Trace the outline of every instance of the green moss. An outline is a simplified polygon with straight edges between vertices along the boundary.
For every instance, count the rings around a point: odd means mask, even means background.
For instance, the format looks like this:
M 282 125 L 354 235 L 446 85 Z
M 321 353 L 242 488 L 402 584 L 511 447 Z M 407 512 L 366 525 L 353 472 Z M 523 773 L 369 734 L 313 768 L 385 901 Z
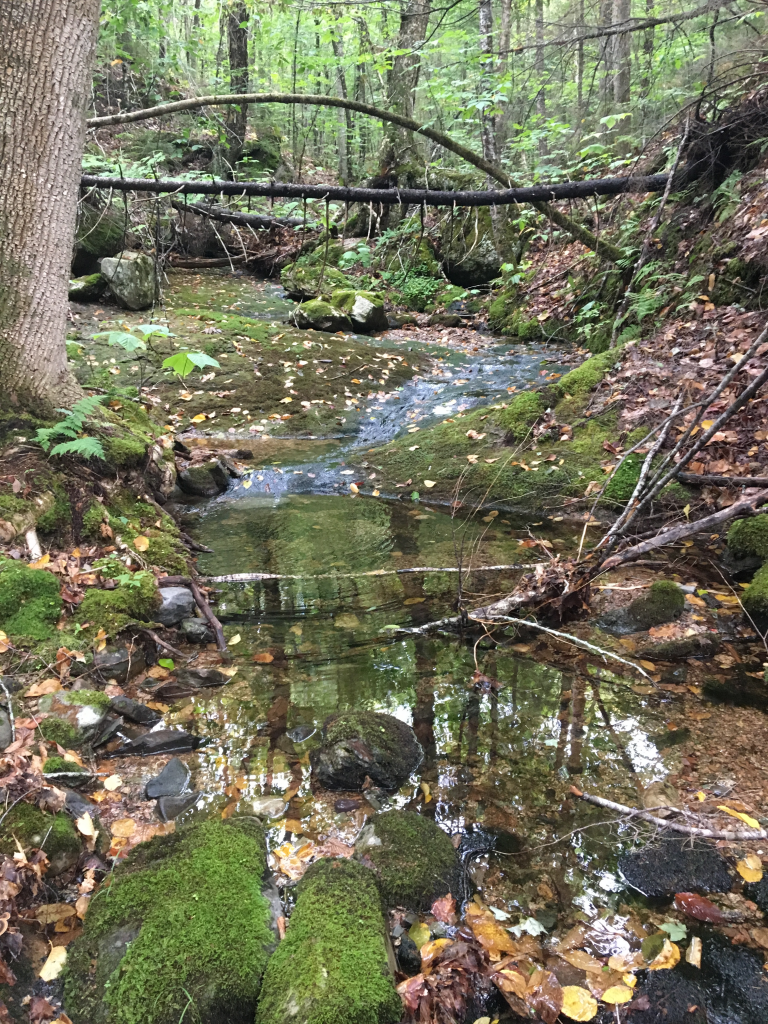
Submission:
M 10 636 L 33 640 L 44 640 L 52 636 L 56 622 L 61 612 L 62 603 L 59 593 L 59 582 L 54 575 L 42 569 L 30 569 L 26 564 L 9 560 L 0 559 L 0 628 Z
M 92 898 L 81 938 L 70 948 L 65 983 L 65 1005 L 75 1024 L 178 1024 L 182 1020 L 225 1020 L 240 1024 L 252 1021 L 261 980 L 274 939 L 269 926 L 270 906 L 260 889 L 267 865 L 264 833 L 256 819 L 237 818 L 226 822 L 210 820 L 143 843 L 116 869 L 111 885 Z
M 79 729 L 66 720 L 54 717 L 41 720 L 39 728 L 42 735 L 48 742 L 55 743 L 64 748 L 75 749 L 80 745 L 81 739 Z
M 311 328 L 315 330 L 333 333 L 340 331 L 352 331 L 352 324 L 347 314 L 330 303 L 323 298 L 314 298 L 302 302 L 296 309 L 293 315 L 296 325 L 303 329 Z
M 302 300 L 317 298 L 321 294 L 330 294 L 333 290 L 349 288 L 353 286 L 349 279 L 339 270 L 331 266 L 325 266 L 324 271 L 321 265 L 302 265 L 298 262 L 286 266 L 281 273 L 280 280 L 283 287 L 288 295 Z
M 89 774 L 87 769 L 76 762 L 59 756 L 54 756 L 46 759 L 43 766 L 43 774 L 69 773 L 82 774 Z
M 565 375 L 550 387 L 560 398 L 568 395 L 577 396 L 586 394 L 599 384 L 606 372 L 610 369 L 620 360 L 621 351 L 618 347 L 591 357 Z
M 508 430 L 511 438 L 517 441 L 523 440 L 529 433 L 532 426 L 545 410 L 545 402 L 539 393 L 531 391 L 521 393 L 513 398 L 507 409 L 499 413 L 498 420 L 500 424 Z
M 375 871 L 385 907 L 401 906 L 411 910 L 427 910 L 437 898 L 443 896 L 458 885 L 458 864 L 455 850 L 448 835 L 431 820 L 414 812 L 395 810 L 374 816 L 368 823 L 356 846 L 359 856 Z
M 36 526 L 39 531 L 46 534 L 59 533 L 72 522 L 72 513 L 69 498 L 59 482 L 54 482 L 51 487 L 53 502 L 37 518 Z
M 682 614 L 685 606 L 685 600 L 684 595 L 680 588 L 672 581 L 659 580 L 652 584 L 647 595 L 632 602 L 627 610 L 630 620 L 641 629 L 645 629 L 668 622 L 677 618 Z
M 62 695 L 66 704 L 80 706 L 89 706 L 103 712 L 107 711 L 111 705 L 110 699 L 103 691 L 82 689 L 69 691 L 66 695 Z
M 742 601 L 744 608 L 748 614 L 761 618 L 768 616 L 768 565 L 765 565 L 757 571 L 752 581 L 742 597 Z
M 145 458 L 148 446 L 147 442 L 128 437 L 110 437 L 104 439 L 104 447 L 109 462 L 118 467 L 130 467 L 139 465 Z
M 78 607 L 76 615 L 77 621 L 82 625 L 88 623 L 91 627 L 102 628 L 110 635 L 114 635 L 131 622 L 136 621 L 151 621 L 153 611 L 160 605 L 160 597 L 153 577 L 148 572 L 134 575 L 139 582 L 138 586 L 123 584 L 119 585 L 113 590 L 104 590 L 93 587 L 88 589 L 83 601 Z M 117 563 L 114 571 L 120 570 L 125 571 L 124 567 Z
M 727 541 L 729 552 L 736 558 L 758 557 L 764 561 L 768 561 L 768 514 L 763 513 L 752 518 L 739 520 L 732 524 L 728 532 Z
M 604 499 L 624 504 L 631 498 L 638 480 L 644 459 L 635 453 L 631 453 L 623 462 L 618 469 L 611 477 L 604 493 Z
M 388 968 L 386 934 L 379 895 L 372 874 L 359 864 L 345 860 L 323 859 L 311 866 L 298 886 L 298 899 L 285 936 L 267 965 L 255 1024 L 374 1024 L 395 1024 L 402 1017 L 402 1005 Z
M 0 492 L 0 518 L 7 518 L 13 515 L 22 515 L 28 510 L 27 502 L 13 494 L 5 493 Z
M 81 844 L 72 821 L 63 811 L 53 815 L 44 812 L 33 804 L 21 802 L 9 810 L 0 827 L 0 853 L 11 854 L 18 850 L 16 839 L 25 851 L 31 848 L 43 848 L 50 860 L 75 859 L 79 856 Z
M 108 512 L 100 502 L 94 501 L 84 513 L 82 523 L 82 535 L 89 538 L 98 538 L 101 536 L 100 531 L 101 524 L 108 521 L 109 517 Z

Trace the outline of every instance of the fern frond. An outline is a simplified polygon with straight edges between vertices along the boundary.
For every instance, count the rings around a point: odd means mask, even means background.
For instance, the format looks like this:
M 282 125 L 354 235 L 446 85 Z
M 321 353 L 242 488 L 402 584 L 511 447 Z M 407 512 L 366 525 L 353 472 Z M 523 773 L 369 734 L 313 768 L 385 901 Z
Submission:
M 84 458 L 98 458 L 105 459 L 106 457 L 102 444 L 96 437 L 86 436 L 72 441 L 64 442 L 56 445 L 51 451 L 50 455 L 57 455 L 72 454 L 80 456 Z

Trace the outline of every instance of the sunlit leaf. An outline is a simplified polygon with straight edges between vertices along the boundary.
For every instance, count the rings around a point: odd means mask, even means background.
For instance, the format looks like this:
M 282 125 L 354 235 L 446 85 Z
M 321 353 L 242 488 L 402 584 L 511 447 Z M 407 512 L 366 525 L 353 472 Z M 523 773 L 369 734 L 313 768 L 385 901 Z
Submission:
M 754 829 L 760 830 L 761 826 L 757 820 L 746 813 L 737 811 L 724 805 L 718 805 L 718 809 L 729 815 L 742 821 L 750 827 Z
M 563 1001 L 561 1013 L 573 1021 L 584 1022 L 592 1020 L 597 1013 L 598 1003 L 587 990 L 578 986 L 569 985 L 562 988 Z
M 756 853 L 750 853 L 743 859 L 738 861 L 736 867 L 738 872 L 744 880 L 751 883 L 758 882 L 763 878 L 763 870 L 761 858 Z

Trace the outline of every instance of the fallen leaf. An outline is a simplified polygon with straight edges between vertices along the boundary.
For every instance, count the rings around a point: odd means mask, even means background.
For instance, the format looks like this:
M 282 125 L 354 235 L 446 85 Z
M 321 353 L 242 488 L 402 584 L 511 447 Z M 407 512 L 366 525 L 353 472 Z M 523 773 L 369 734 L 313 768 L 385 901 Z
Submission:
M 680 961 L 680 953 L 679 946 L 665 938 L 661 952 L 657 956 L 648 966 L 648 970 L 660 970 L 673 968 Z
M 118 789 L 122 786 L 123 782 L 122 778 L 119 775 L 115 774 L 108 777 L 103 784 L 104 789 L 110 791 L 114 791 Z
M 447 895 L 435 901 L 432 906 L 431 911 L 432 915 L 439 921 L 448 924 L 454 924 L 456 912 L 456 901 L 449 892 Z
M 511 936 L 496 920 L 494 916 L 490 911 L 479 906 L 475 903 L 470 903 L 467 908 L 465 918 L 475 937 L 483 947 L 493 953 L 516 953 L 518 948 L 516 943 Z
M 359 493 L 359 487 L 354 483 L 350 483 L 349 485 L 349 489 L 351 493 L 355 494 Z
M 421 958 L 422 972 L 426 974 L 435 958 L 441 953 L 443 949 L 452 944 L 452 940 L 447 938 L 439 938 L 424 943 L 420 948 Z
M 207 415 L 200 413 L 191 418 L 191 422 L 195 423 L 199 423 L 205 421 Z
M 35 917 L 38 922 L 44 926 L 63 921 L 75 915 L 76 911 L 74 906 L 64 903 L 56 903 L 52 904 L 45 904 L 38 906 L 35 912 Z
M 67 954 L 67 950 L 65 946 L 54 946 L 51 950 L 49 955 L 40 972 L 39 976 L 42 981 L 49 982 L 55 980 L 61 972 L 66 962 Z
M 78 831 L 88 840 L 95 841 L 98 834 L 90 814 L 86 811 L 81 817 L 77 818 L 75 823 Z
M 142 535 L 137 535 L 134 540 L 134 547 L 136 551 L 140 552 L 144 552 L 148 549 L 150 541 L 146 536 Z
M 78 898 L 75 904 L 75 910 L 78 918 L 82 919 L 84 918 L 90 902 L 90 895 L 86 894 L 82 894 Z
M 579 969 L 586 971 L 600 972 L 603 968 L 602 962 L 579 948 L 562 954 L 563 958 L 570 964 Z
M 702 942 L 699 937 L 693 936 L 685 955 L 686 962 L 695 967 L 700 968 L 701 964 L 702 946 Z M 756 929 L 756 930 L 768 931 L 765 929 Z
M 609 987 L 602 995 L 601 998 L 604 1002 L 615 1005 L 625 1003 L 631 1001 L 634 995 L 632 988 L 625 985 L 617 985 Z
M 429 480 L 425 479 L 424 482 L 424 486 L 429 489 L 430 489 L 435 486 L 436 482 L 436 481 Z
M 691 594 L 686 594 L 685 598 L 686 602 L 696 607 L 703 608 L 707 608 L 706 602 L 701 598 Z
M 111 824 L 111 834 L 116 837 L 123 838 L 129 838 L 134 834 L 136 827 L 136 822 L 130 818 L 125 818 L 117 820 Z
M 736 867 L 738 872 L 744 880 L 751 883 L 758 882 L 762 879 L 763 875 L 762 861 L 757 854 L 750 853 L 743 859 L 738 861 Z
M 50 554 L 45 553 L 38 559 L 32 562 L 30 562 L 28 567 L 31 569 L 41 569 L 45 566 L 49 564 L 50 560 Z
M 32 996 L 28 1004 L 29 1018 L 32 1024 L 39 1024 L 40 1021 L 48 1021 L 56 1017 L 57 1012 L 48 1000 L 42 996 Z
M 734 810 L 724 805 L 718 805 L 718 809 L 742 821 L 750 827 L 754 829 L 760 830 L 761 826 L 757 820 L 745 813 Z
M 408 932 L 409 936 L 420 950 L 424 945 L 430 941 L 430 930 L 428 926 L 420 921 L 416 921 L 411 927 Z
M 256 663 L 263 664 L 268 664 L 274 661 L 274 657 L 271 653 L 267 652 L 262 652 L 254 655 L 252 660 Z
M 584 1022 L 592 1020 L 596 1015 L 598 1008 L 597 1002 L 587 990 L 579 986 L 569 985 L 562 988 L 563 1001 L 562 1006 L 562 1014 L 575 1021 Z
M 241 642 L 242 638 L 240 634 L 236 634 L 230 638 L 227 642 L 229 646 L 235 645 Z
M 10 646 L 7 635 L 4 631 L 0 631 L 0 654 L 4 653 L 8 650 Z
M 26 697 L 38 697 L 53 693 L 62 689 L 62 685 L 59 679 L 51 677 L 31 686 L 26 693 Z

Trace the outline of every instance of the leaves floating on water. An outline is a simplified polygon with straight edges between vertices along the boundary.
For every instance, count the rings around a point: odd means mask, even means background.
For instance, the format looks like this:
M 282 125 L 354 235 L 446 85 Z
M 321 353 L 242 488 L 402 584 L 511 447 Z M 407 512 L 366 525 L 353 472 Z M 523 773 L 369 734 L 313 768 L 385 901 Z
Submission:
M 633 997 L 633 989 L 625 985 L 617 985 L 611 987 L 604 992 L 602 996 L 602 1000 L 607 1003 L 616 1005 L 629 1002 Z
M 456 901 L 449 892 L 447 895 L 435 901 L 432 906 L 431 911 L 436 920 L 448 924 L 454 924 L 456 920 Z
M 491 912 L 475 903 L 471 903 L 467 908 L 466 915 L 466 921 L 478 941 L 489 953 L 498 955 L 505 952 L 512 953 L 517 952 L 518 947 L 508 931 L 499 924 Z

